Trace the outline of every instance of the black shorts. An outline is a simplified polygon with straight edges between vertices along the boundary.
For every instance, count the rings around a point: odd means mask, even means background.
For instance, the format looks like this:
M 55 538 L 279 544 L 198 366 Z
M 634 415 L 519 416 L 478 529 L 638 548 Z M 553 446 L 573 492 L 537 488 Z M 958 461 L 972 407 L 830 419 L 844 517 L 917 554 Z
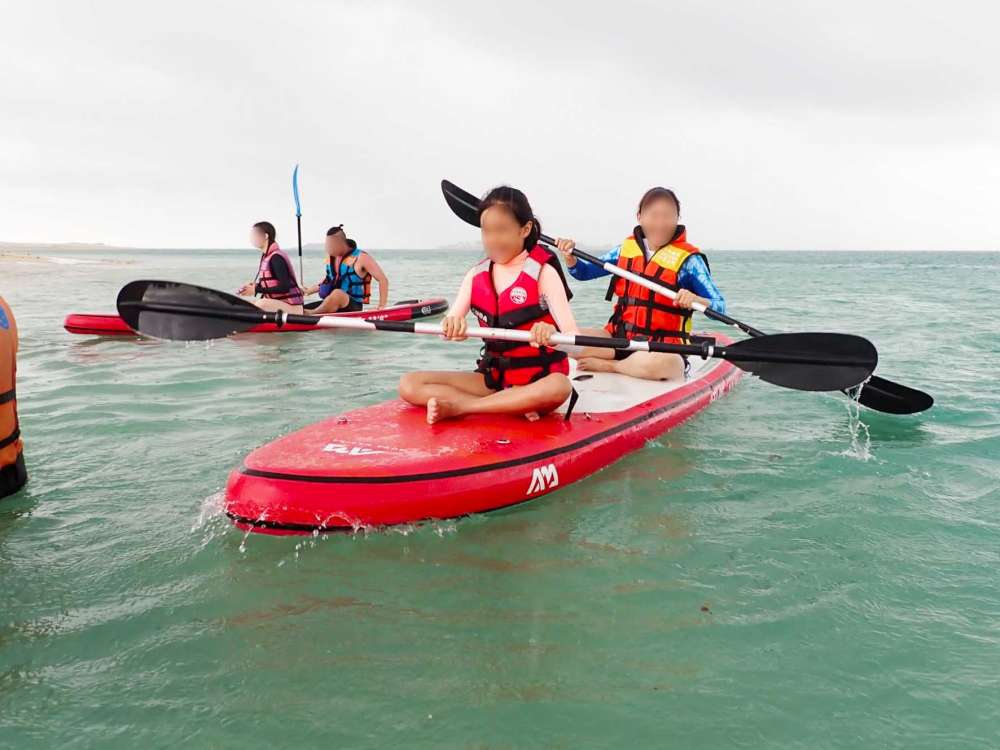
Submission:
M 340 309 L 341 312 L 355 312 L 363 310 L 363 303 L 352 299 L 347 306 Z
M 22 488 L 27 480 L 27 474 L 23 457 L 23 454 L 19 454 L 14 463 L 0 469 L 0 498 L 13 494 Z

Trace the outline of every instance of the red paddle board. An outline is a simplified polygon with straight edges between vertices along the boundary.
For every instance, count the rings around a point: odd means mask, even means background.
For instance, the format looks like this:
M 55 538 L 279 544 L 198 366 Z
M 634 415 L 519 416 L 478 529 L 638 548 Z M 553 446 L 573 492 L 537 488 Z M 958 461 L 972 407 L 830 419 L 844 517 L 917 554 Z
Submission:
M 536 498 L 566 486 L 602 468 L 701 411 L 732 388 L 743 373 L 727 361 L 693 359 L 686 382 L 645 381 L 609 373 L 571 373 L 580 396 L 569 420 L 564 419 L 565 407 L 532 423 L 520 415 L 478 415 L 427 425 L 424 410 L 396 400 L 350 411 L 287 435 L 253 451 L 229 477 L 224 510 L 240 528 L 266 533 L 284 534 L 389 525 L 455 517 L 498 509 Z
M 374 320 L 407 321 L 442 314 L 447 310 L 447 301 L 442 298 L 432 298 L 425 300 L 413 300 L 395 304 L 379 310 L 372 308 L 362 311 L 327 314 L 331 317 L 347 317 Z M 64 327 L 69 332 L 75 334 L 106 336 L 138 336 L 117 314 L 70 314 L 65 318 Z M 296 332 L 318 330 L 312 326 L 288 324 L 280 328 L 272 324 L 263 324 L 253 328 L 248 332 L 257 333 Z

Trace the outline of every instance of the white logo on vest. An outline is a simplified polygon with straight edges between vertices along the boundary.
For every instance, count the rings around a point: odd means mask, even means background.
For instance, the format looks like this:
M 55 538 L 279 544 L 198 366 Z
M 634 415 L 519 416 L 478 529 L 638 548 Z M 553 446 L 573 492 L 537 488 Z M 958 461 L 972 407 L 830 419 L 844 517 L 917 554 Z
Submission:
M 525 289 L 519 286 L 515 286 L 510 291 L 509 295 L 511 300 L 514 304 L 521 305 L 527 301 L 527 293 Z

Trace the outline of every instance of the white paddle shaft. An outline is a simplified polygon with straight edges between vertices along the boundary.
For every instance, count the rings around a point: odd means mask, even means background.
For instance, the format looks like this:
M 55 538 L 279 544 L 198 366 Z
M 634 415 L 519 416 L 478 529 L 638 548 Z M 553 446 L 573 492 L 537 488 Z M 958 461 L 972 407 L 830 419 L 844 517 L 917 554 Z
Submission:
M 667 287 L 663 286 L 641 276 L 621 268 L 615 264 L 608 262 L 603 262 L 602 268 L 608 272 L 637 284 L 649 290 L 667 297 L 675 301 L 677 297 L 677 293 Z M 707 308 L 704 304 L 697 302 L 692 305 L 693 309 L 701 313 L 705 313 Z M 582 262 L 590 262 L 585 260 Z
M 361 330 L 411 331 L 418 334 L 443 336 L 442 324 L 426 323 L 400 323 L 375 322 L 354 318 L 321 317 L 315 322 L 316 327 Z M 511 329 L 500 329 L 487 327 L 471 326 L 466 329 L 466 337 L 514 342 L 530 343 L 531 339 L 530 331 Z M 579 341 L 579 336 L 559 333 L 554 333 L 549 340 L 549 345 L 586 346 L 596 344 L 592 337 L 584 337 L 585 341 Z M 650 342 L 630 340 L 627 347 L 612 347 L 636 351 L 650 351 Z M 612 341 L 608 339 L 606 344 L 611 345 Z

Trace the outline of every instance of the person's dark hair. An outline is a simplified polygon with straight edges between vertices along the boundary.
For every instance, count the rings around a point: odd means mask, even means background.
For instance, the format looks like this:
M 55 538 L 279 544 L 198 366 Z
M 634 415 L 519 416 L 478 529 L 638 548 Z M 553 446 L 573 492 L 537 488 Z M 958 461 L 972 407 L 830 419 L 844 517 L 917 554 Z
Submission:
M 268 239 L 267 247 L 264 249 L 268 249 L 272 243 L 276 242 L 276 231 L 274 226 L 270 222 L 262 221 L 263 222 L 258 222 L 253 225 L 253 229 L 259 230 L 267 235 Z
M 356 241 L 352 239 L 348 239 L 347 238 L 346 243 L 351 250 L 356 250 L 358 246 Z
M 342 224 L 331 227 L 327 232 L 325 236 L 333 236 L 339 233 L 344 233 L 343 224 Z
M 665 199 L 673 202 L 679 216 L 681 211 L 679 200 L 673 190 L 663 187 L 657 186 L 646 191 L 639 203 L 638 209 L 638 213 L 642 213 L 645 208 L 655 201 Z
M 503 205 L 522 227 L 531 221 L 532 229 L 524 241 L 524 250 L 530 250 L 538 243 L 542 231 L 540 222 L 534 214 L 529 202 L 524 193 L 518 189 L 508 186 L 498 186 L 493 189 L 484 197 L 480 203 L 478 216 L 480 220 L 487 209 L 497 205 Z

